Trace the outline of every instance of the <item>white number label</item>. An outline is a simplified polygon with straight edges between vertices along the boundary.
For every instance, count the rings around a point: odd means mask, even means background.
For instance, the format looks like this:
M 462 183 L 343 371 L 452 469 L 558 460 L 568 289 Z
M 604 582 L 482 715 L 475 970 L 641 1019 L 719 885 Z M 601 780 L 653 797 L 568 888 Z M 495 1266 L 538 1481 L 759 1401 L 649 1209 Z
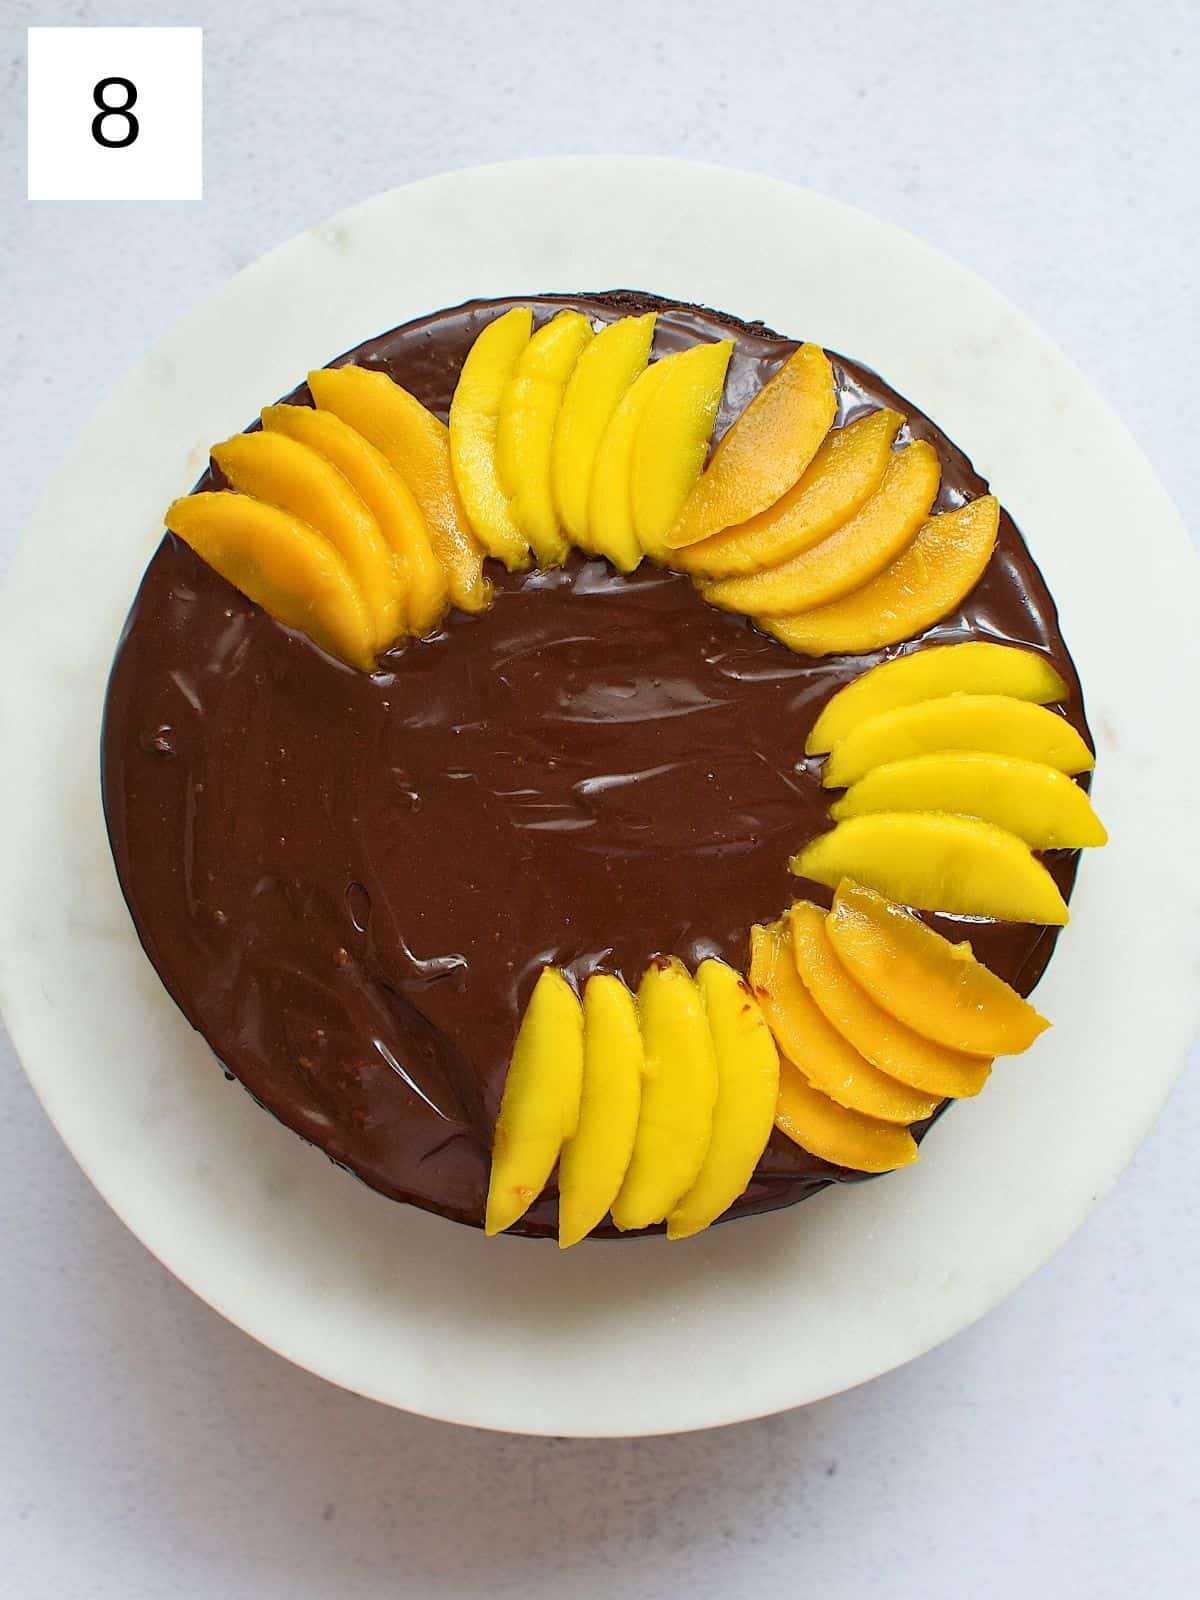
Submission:
M 202 30 L 198 28 L 29 28 L 28 33 L 28 195 L 31 200 L 199 200 L 202 192 Z

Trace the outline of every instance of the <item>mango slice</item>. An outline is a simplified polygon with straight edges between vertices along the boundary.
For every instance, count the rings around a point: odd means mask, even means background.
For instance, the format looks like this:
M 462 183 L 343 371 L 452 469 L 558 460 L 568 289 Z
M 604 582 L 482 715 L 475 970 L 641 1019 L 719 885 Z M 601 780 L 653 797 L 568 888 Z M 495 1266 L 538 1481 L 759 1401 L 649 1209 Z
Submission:
M 802 982 L 828 1022 L 857 1051 L 876 1068 L 918 1090 L 941 1099 L 971 1097 L 980 1093 L 990 1074 L 991 1060 L 939 1045 L 900 1022 L 872 999 L 841 963 L 825 926 L 827 913 L 811 902 L 798 902 L 788 912 L 794 958 Z
M 715 1047 L 718 1082 L 711 1141 L 695 1182 L 668 1214 L 668 1238 L 686 1238 L 710 1226 L 744 1191 L 771 1134 L 778 1095 L 779 1061 L 775 1043 L 747 980 L 717 959 L 703 961 L 695 975 Z
M 404 591 L 399 561 L 384 540 L 376 520 L 345 478 L 322 456 L 286 436 L 263 431 L 241 434 L 213 447 L 211 457 L 234 488 L 300 518 L 324 536 L 343 559 L 370 615 L 374 647 L 382 650 L 402 632 Z
M 798 1146 L 821 1159 L 848 1170 L 879 1173 L 910 1164 L 918 1160 L 918 1148 L 908 1129 L 880 1121 L 845 1108 L 818 1091 L 792 1061 L 781 1061 L 779 1096 L 774 1124 Z
M 759 616 L 784 615 L 828 604 L 869 582 L 910 544 L 927 518 L 940 484 L 940 465 L 935 451 L 926 441 L 918 441 L 891 456 L 878 490 L 849 521 L 807 550 L 780 565 L 746 577 L 725 579 L 701 588 L 705 599 L 719 608 Z
M 954 694 L 943 698 L 901 707 L 862 722 L 836 743 L 826 761 L 821 783 L 827 787 L 846 787 L 880 765 L 938 752 L 973 751 L 1012 756 L 1047 765 L 1072 775 L 1094 768 L 1094 756 L 1079 732 L 1062 717 L 1043 706 L 1005 696 Z
M 805 847 L 788 864 L 795 874 L 835 888 L 846 876 L 916 909 L 1054 926 L 1067 924 L 1067 906 L 1048 871 L 1018 837 L 988 822 L 946 814 L 883 813 L 846 820 Z
M 405 615 L 408 628 L 418 636 L 430 632 L 442 618 L 448 599 L 445 573 L 435 555 L 421 509 L 402 475 L 365 438 L 335 415 L 303 406 L 275 405 L 260 413 L 265 431 L 282 434 L 317 451 L 344 476 L 374 516 L 387 542 L 400 559 L 405 587 Z
M 974 957 L 969 943 L 953 944 L 894 902 L 848 879 L 837 890 L 826 926 L 834 948 L 849 972 L 883 1009 L 918 1033 L 949 1048 L 987 1056 L 1022 1053 L 1050 1025 L 1029 1002 Z
M 552 490 L 551 463 L 555 429 L 567 382 L 582 350 L 592 338 L 592 326 L 585 315 L 566 309 L 537 331 L 522 352 L 501 401 L 496 440 L 496 470 L 502 488 L 509 497 L 511 515 L 543 568 L 560 565 L 570 547 L 559 523 Z
M 634 527 L 642 550 L 653 559 L 666 564 L 671 554 L 665 541 L 703 467 L 733 348 L 731 339 L 712 343 L 700 344 L 661 359 L 662 378 L 650 398 L 635 435 L 630 473 L 630 500 Z
M 838 653 L 861 653 L 908 639 L 955 611 L 979 582 L 991 558 L 999 528 L 999 503 L 989 494 L 954 511 L 931 517 L 900 557 L 873 580 L 841 600 L 784 618 L 764 619 L 763 628 L 795 652 L 817 657 Z
M 503 396 L 532 333 L 532 310 L 516 306 L 487 325 L 476 338 L 462 366 L 450 408 L 449 423 L 452 465 L 456 484 L 476 536 L 491 555 L 503 561 L 508 570 L 520 570 L 529 565 L 529 546 L 514 518 L 497 474 L 496 450 L 499 415 Z
M 594 549 L 590 537 L 590 501 L 596 461 L 602 439 L 624 395 L 647 366 L 654 333 L 656 313 L 624 318 L 605 326 L 583 350 L 567 382 L 555 430 L 551 464 L 553 494 L 559 518 L 571 541 L 585 550 Z
M 881 812 L 951 812 L 988 821 L 1014 834 L 1035 850 L 1096 847 L 1107 843 L 1107 833 L 1084 790 L 1056 768 L 1037 762 L 979 752 L 934 753 L 873 768 L 829 808 L 834 821 Z
M 541 972 L 522 1018 L 505 1083 L 495 1132 L 485 1222 L 488 1236 L 503 1231 L 521 1218 L 546 1185 L 565 1139 L 571 1137 L 579 1123 L 584 1054 L 584 1024 L 581 1004 L 563 974 L 549 966 Z
M 634 444 L 644 413 L 671 370 L 664 359 L 648 366 L 636 379 L 618 405 L 600 443 L 595 461 L 589 504 L 589 546 L 597 554 L 607 557 L 618 570 L 628 573 L 637 568 L 644 554 L 634 527 L 631 493 L 631 478 Z
M 814 1087 L 840 1104 L 879 1121 L 904 1126 L 933 1114 L 938 1099 L 913 1089 L 875 1068 L 839 1034 L 824 1016 L 802 982 L 796 965 L 790 929 L 785 922 L 768 926 L 755 926 L 751 933 L 751 983 L 782 1056 L 793 1062 L 803 1062 L 805 1074 Z
M 688 546 L 765 512 L 793 487 L 809 465 L 836 417 L 837 399 L 832 369 L 821 347 L 803 343 L 749 403 L 719 442 L 709 464 L 696 482 L 665 542 L 671 550 Z
M 233 586 L 283 624 L 302 632 L 326 651 L 347 664 L 371 673 L 374 668 L 374 634 L 369 612 L 347 569 L 346 563 L 325 538 L 295 516 L 241 494 L 207 492 L 175 500 L 166 513 L 165 525 Z
M 697 1180 L 711 1139 L 719 1076 L 714 1045 L 700 992 L 684 965 L 674 957 L 656 962 L 648 968 L 639 987 L 638 1004 L 645 1054 L 644 1077 L 640 1112 L 631 1161 L 611 1213 L 616 1226 L 623 1230 L 642 1228 L 663 1220 L 679 1199 Z
M 1033 649 L 984 641 L 970 641 L 958 644 L 927 647 L 875 666 L 831 697 L 815 723 L 804 746 L 807 755 L 825 753 L 860 724 L 884 712 L 956 693 L 1003 695 L 1042 704 L 1065 702 L 1068 692 L 1066 684 L 1049 660 Z
M 562 1149 L 559 1165 L 559 1247 L 566 1249 L 585 1237 L 608 1212 L 619 1191 L 632 1155 L 640 1108 L 644 1053 L 634 997 L 617 977 L 599 974 L 589 977 L 583 996 L 584 1049 L 581 1105 L 577 1132 Z
M 879 487 L 890 458 L 892 445 L 904 418 L 892 410 L 878 410 L 828 433 L 802 476 L 781 498 L 760 514 L 675 553 L 671 565 L 696 576 L 719 578 L 750 574 L 780 564 L 817 543 L 855 515 Z
M 474 536 L 454 481 L 450 455 L 449 431 L 439 418 L 384 373 L 354 366 L 309 372 L 308 385 L 318 409 L 338 416 L 375 447 L 406 480 L 424 516 L 433 550 L 445 573 L 451 604 L 468 612 L 481 612 L 491 601 L 491 587 L 483 575 L 483 550 Z

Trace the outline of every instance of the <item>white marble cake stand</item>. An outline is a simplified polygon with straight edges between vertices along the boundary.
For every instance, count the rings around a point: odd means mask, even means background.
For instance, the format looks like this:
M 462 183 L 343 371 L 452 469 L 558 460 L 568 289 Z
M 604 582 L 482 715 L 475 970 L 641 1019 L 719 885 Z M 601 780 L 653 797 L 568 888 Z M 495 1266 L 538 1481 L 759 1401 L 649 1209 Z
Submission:
M 1131 1158 L 1180 1068 L 1196 1020 L 1200 871 L 1195 842 L 1200 577 L 1177 514 L 1132 440 L 1061 354 L 993 289 L 908 235 L 812 193 L 720 169 L 654 160 L 540 161 L 459 173 L 382 195 L 296 238 L 237 276 L 114 388 L 47 490 L 12 569 L 0 619 L 4 770 L 0 835 L 0 994 L 18 1050 L 50 1117 L 101 1193 L 150 1250 L 217 1310 L 292 1361 L 383 1402 L 466 1424 L 564 1435 L 650 1434 L 723 1423 L 809 1402 L 912 1359 L 984 1314 L 1053 1254 Z M 669 1247 L 662 1239 L 585 1246 L 562 1257 L 552 1246 L 482 1235 L 381 1200 L 274 1122 L 223 1076 L 165 994 L 136 941 L 115 880 L 98 803 L 97 738 L 106 676 L 119 629 L 170 498 L 194 481 L 211 442 L 237 429 L 313 365 L 414 315 L 473 296 L 617 286 L 641 287 L 753 317 L 864 359 L 923 407 L 967 450 L 1021 524 L 1062 608 L 1065 634 L 1081 669 L 1100 752 L 1095 796 L 1115 842 L 1083 860 L 1069 927 L 1038 997 L 1056 1025 L 1027 1057 L 1002 1065 L 979 1102 L 957 1108 L 928 1138 L 918 1168 Z

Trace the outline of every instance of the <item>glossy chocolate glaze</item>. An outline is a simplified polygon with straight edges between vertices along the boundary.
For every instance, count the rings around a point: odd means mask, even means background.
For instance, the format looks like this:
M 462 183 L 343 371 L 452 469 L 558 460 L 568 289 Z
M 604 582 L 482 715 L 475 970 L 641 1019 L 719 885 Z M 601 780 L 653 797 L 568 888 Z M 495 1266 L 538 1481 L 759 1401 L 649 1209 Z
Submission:
M 671 951 L 693 964 L 711 953 L 745 969 L 749 929 L 806 892 L 828 904 L 829 893 L 789 875 L 787 857 L 827 825 L 828 798 L 802 748 L 816 713 L 835 690 L 895 650 L 812 662 L 700 600 L 687 579 L 646 566 L 630 578 L 575 555 L 561 572 L 495 574 L 496 604 L 481 618 L 452 614 L 434 638 L 394 648 L 370 677 L 343 667 L 269 618 L 168 534 L 147 570 L 120 643 L 110 682 L 103 741 L 104 804 L 118 873 L 140 937 L 167 988 L 231 1074 L 280 1119 L 383 1193 L 479 1226 L 483 1213 L 491 1135 L 517 1020 L 541 965 L 559 963 L 581 984 L 592 970 L 619 972 L 633 987 L 651 956 Z M 568 303 L 601 320 L 657 307 L 656 354 L 731 333 L 737 338 L 717 437 L 794 348 L 795 342 L 706 310 L 625 292 L 475 303 L 395 329 L 339 359 L 383 369 L 445 418 L 463 357 L 483 323 L 513 303 L 533 304 L 540 322 Z M 1077 678 L 1059 632 L 1054 605 L 1017 529 L 1005 514 L 993 563 L 962 609 L 917 640 L 1008 639 L 1044 650 L 1072 688 L 1066 715 L 1086 732 Z M 942 462 L 941 510 L 985 492 L 985 480 L 931 422 L 866 369 L 834 355 L 843 420 L 885 403 L 908 416 L 903 438 L 928 438 Z M 1052 952 L 1054 931 L 930 917 L 1028 993 Z M 775 1134 L 735 1215 L 795 1202 L 830 1181 L 853 1179 Z M 556 1209 L 553 1188 L 530 1210 L 519 1232 L 552 1232 Z M 1048 862 L 1064 891 L 1072 884 L 1077 857 L 1064 851 Z M 211 470 L 198 487 L 222 486 Z

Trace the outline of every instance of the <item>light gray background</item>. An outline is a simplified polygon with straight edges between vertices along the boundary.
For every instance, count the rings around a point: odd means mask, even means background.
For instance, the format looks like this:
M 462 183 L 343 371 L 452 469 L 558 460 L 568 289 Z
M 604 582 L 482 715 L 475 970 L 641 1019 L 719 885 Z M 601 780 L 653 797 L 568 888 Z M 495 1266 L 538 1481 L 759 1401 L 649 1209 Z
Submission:
M 796 1413 L 719 1432 L 644 1442 L 529 1441 L 453 1429 L 377 1408 L 292 1369 L 225 1324 L 168 1276 L 109 1214 L 58 1142 L 0 1036 L 0 1588 L 22 1600 L 410 1596 L 792 1596 L 852 1597 L 1173 1596 L 1193 1591 L 1200 1554 L 1200 1299 L 1195 1172 L 1200 1136 L 1200 1079 L 1186 1078 L 1132 1168 L 1069 1248 L 997 1313 L 938 1352 L 861 1390 Z M 0 562 L 6 562 L 37 493 L 104 389 L 183 313 L 265 249 L 354 200 L 438 170 L 506 157 L 579 152 L 678 154 L 759 170 L 821 189 L 904 225 L 975 267 L 1032 314 L 1079 363 L 1130 425 L 1186 513 L 1200 494 L 1195 408 L 1199 14 L 1195 0 L 989 0 L 687 3 L 286 3 L 18 3 L 5 5 L 0 100 L 4 507 Z M 191 204 L 30 205 L 24 201 L 24 25 L 140 22 L 205 25 L 205 202 Z

